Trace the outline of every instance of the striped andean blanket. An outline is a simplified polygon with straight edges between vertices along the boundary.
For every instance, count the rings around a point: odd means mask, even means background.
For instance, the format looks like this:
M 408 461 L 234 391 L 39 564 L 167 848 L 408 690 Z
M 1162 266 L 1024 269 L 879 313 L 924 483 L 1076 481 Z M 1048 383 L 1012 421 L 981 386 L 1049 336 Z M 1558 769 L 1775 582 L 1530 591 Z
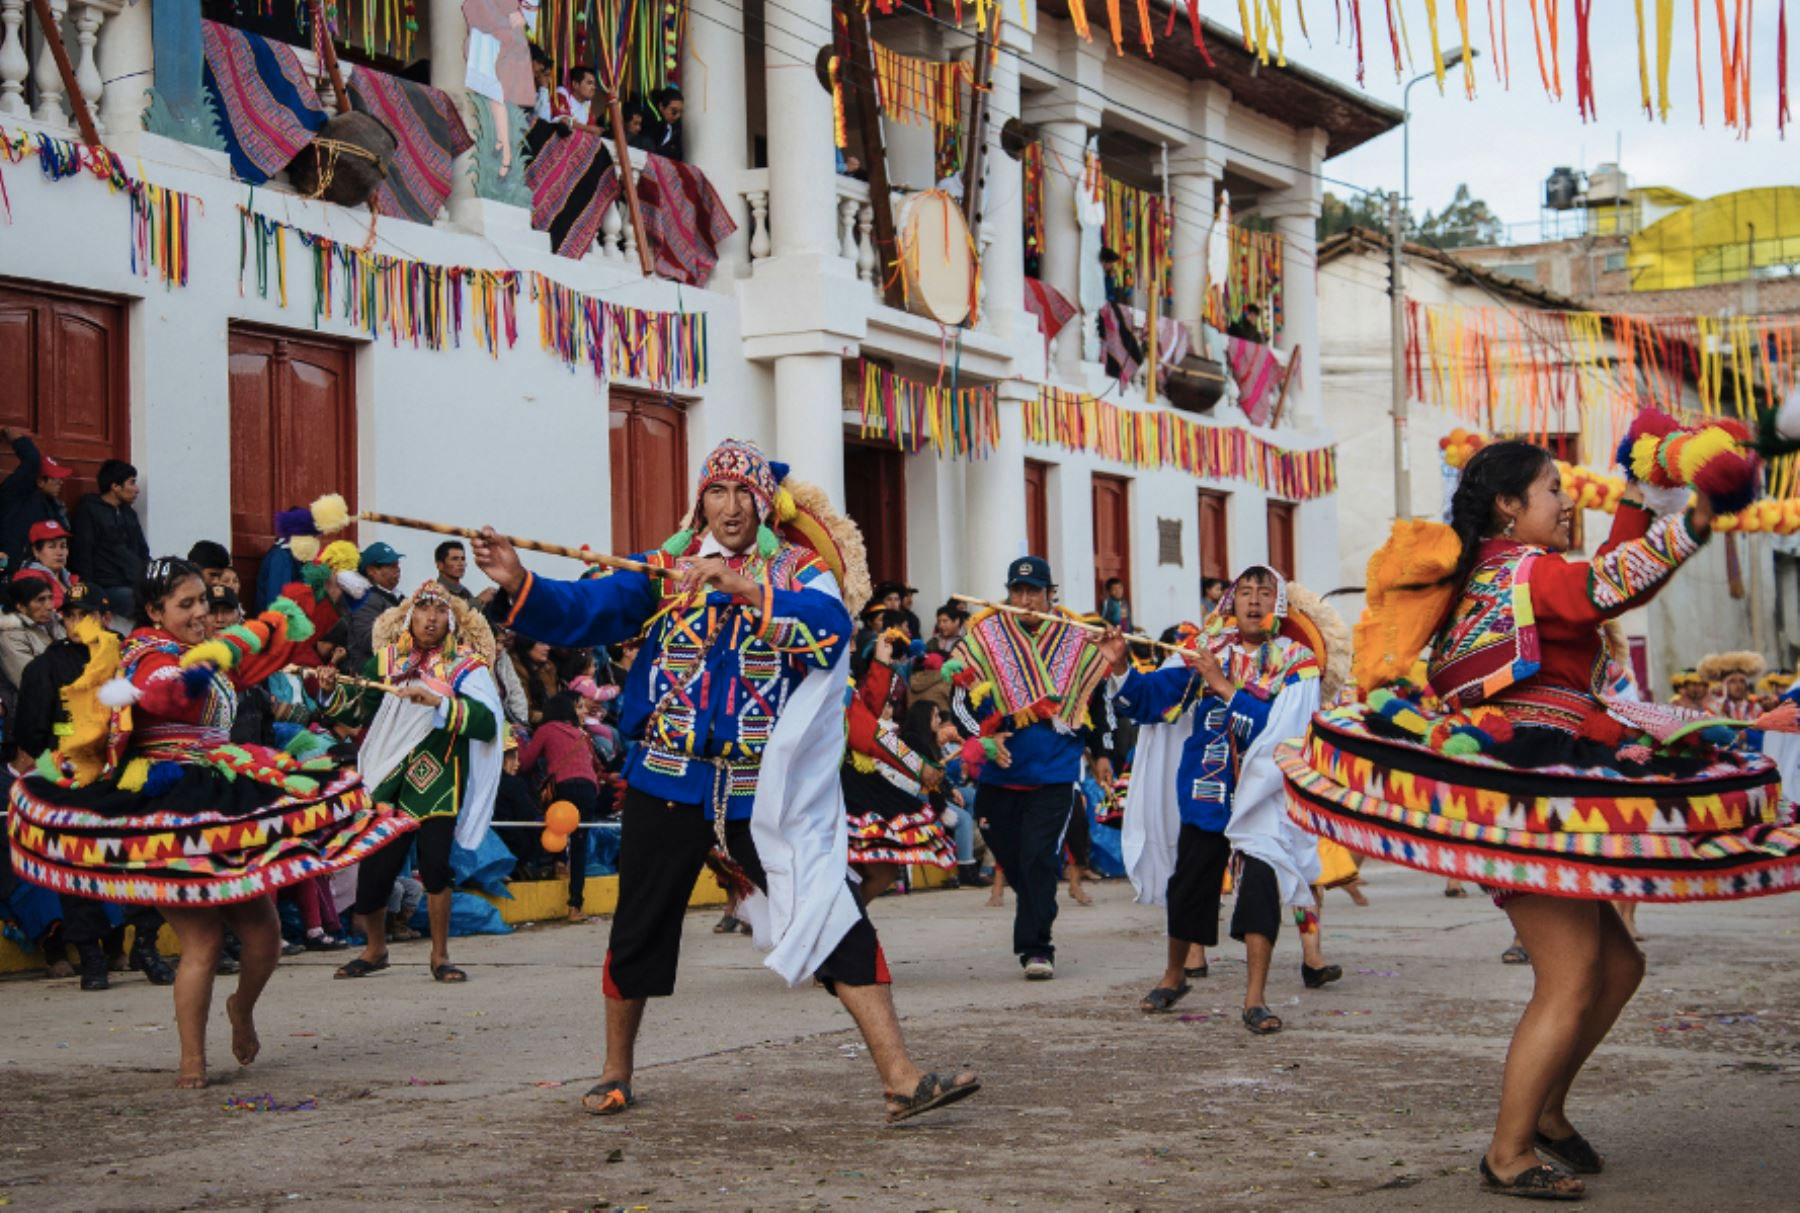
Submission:
M 381 214 L 427 224 L 433 222 L 452 191 L 453 158 L 474 146 L 464 122 L 453 101 L 441 90 L 359 66 L 347 86 L 353 108 L 375 117 L 394 134 L 398 146 L 384 181 L 373 197 L 372 206 Z
M 261 184 L 285 169 L 328 119 L 321 102 L 291 46 L 209 20 L 200 22 L 204 63 L 203 84 L 212 102 L 234 175 L 252 184 Z

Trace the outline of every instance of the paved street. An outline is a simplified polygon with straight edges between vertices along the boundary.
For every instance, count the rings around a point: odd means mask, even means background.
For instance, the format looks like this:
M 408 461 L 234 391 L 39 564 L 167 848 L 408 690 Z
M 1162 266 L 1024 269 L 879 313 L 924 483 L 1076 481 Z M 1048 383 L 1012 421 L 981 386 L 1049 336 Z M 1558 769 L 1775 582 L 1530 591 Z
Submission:
M 19 1209 L 231 1208 L 782 1209 L 1228 1208 L 1429 1209 L 1480 1207 L 1473 1170 L 1487 1137 L 1507 1035 L 1530 988 L 1530 971 L 1498 964 L 1508 927 L 1486 899 L 1444 900 L 1439 882 L 1391 867 L 1370 867 L 1367 910 L 1332 894 L 1325 922 L 1327 950 L 1348 974 L 1335 988 L 1302 993 L 1295 938 L 1284 934 L 1270 998 L 1290 1026 L 1274 1039 L 1251 1038 L 1236 1018 L 1244 969 L 1228 947 L 1177 1014 L 1148 1019 L 1134 1008 L 1161 962 L 1159 914 L 1133 904 L 1123 881 L 1098 887 L 1095 908 L 1063 907 L 1057 980 L 1026 985 L 1006 949 L 1010 919 L 970 890 L 885 898 L 876 907 L 914 1049 L 933 1068 L 979 1067 L 987 1086 L 974 1100 L 896 1128 L 884 1126 L 876 1078 L 836 1002 L 815 989 L 784 991 L 744 939 L 711 935 L 712 914 L 689 916 L 682 985 L 674 1001 L 652 1007 L 640 1055 L 639 1108 L 614 1121 L 587 1117 L 575 1105 L 596 1070 L 604 925 L 542 927 L 456 945 L 473 982 L 448 988 L 427 979 L 423 944 L 396 948 L 396 967 L 364 982 L 333 982 L 325 956 L 284 963 L 263 1005 L 263 1056 L 249 1071 L 227 1066 L 223 992 L 215 999 L 212 1089 L 174 1091 L 176 1044 L 169 994 L 129 975 L 104 995 L 34 978 L 1 982 L 0 1196 Z M 1610 1160 L 1587 1205 L 1596 1209 L 1748 1209 L 1786 1206 L 1800 1178 L 1795 1132 L 1800 1123 L 1800 900 L 1792 898 L 1643 911 L 1651 976 L 1577 1091 L 1571 1114 Z M 292 1111 L 226 1111 L 225 1100 L 264 1095 Z

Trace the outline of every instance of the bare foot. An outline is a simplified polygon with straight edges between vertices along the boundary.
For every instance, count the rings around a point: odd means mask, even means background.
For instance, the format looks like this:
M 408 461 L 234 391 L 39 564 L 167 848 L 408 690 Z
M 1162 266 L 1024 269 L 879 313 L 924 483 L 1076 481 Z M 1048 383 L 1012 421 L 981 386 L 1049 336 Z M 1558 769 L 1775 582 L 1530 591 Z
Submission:
M 1002 897 L 997 896 L 990 896 L 984 904 L 986 908 L 1004 908 L 1004 903 Z
M 240 1065 L 247 1066 L 253 1063 L 260 1051 L 260 1041 L 255 1029 L 252 1014 L 246 1011 L 241 1014 L 238 1009 L 238 994 L 233 994 L 227 999 L 226 1008 L 232 1031 L 231 1051 Z
M 183 1060 L 176 1085 L 178 1089 L 204 1089 L 207 1085 L 204 1059 L 194 1063 Z

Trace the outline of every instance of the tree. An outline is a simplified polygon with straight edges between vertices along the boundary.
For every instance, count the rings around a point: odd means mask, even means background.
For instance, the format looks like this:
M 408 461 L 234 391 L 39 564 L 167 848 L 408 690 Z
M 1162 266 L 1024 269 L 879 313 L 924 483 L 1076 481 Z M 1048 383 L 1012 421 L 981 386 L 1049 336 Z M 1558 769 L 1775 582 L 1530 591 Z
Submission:
M 1389 227 L 1390 195 L 1382 191 L 1358 193 L 1346 200 L 1328 191 L 1323 196 L 1321 214 L 1316 225 L 1317 239 L 1322 240 L 1353 227 L 1361 227 L 1385 233 Z
M 1459 184 L 1451 203 L 1438 213 L 1427 212 L 1418 226 L 1419 233 L 1425 242 L 1444 248 L 1464 247 L 1501 243 L 1505 236 L 1505 226 L 1483 200 L 1474 198 L 1467 184 Z

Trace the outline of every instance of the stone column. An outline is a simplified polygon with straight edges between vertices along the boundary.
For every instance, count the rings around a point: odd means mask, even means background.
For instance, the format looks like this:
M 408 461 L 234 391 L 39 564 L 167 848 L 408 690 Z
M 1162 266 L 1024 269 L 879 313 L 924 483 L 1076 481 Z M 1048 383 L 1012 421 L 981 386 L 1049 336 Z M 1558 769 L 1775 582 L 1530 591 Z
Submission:
M 477 129 L 469 116 L 470 103 L 464 84 L 466 69 L 465 43 L 467 28 L 459 0 L 430 0 L 429 25 L 430 84 L 450 96 L 466 126 L 473 132 Z M 446 205 L 450 214 L 465 222 L 469 204 L 477 200 L 470 165 L 472 150 L 455 157 L 451 172 L 452 191 Z M 523 162 L 522 149 L 514 148 L 515 165 Z M 470 224 L 480 230 L 480 224 Z
M 135 144 L 135 136 L 142 131 L 143 113 L 148 107 L 154 80 L 152 21 L 149 4 L 125 3 L 110 15 L 101 31 L 98 48 L 98 68 L 105 83 L 100 105 L 100 114 L 109 145 L 120 151 Z
M 1021 165 L 1001 150 L 1000 133 L 1007 119 L 1019 113 L 1020 95 L 1019 54 L 1030 50 L 1030 34 L 1007 20 L 1000 28 L 1000 52 L 991 69 L 986 142 L 983 158 L 983 182 L 979 210 L 982 234 L 991 236 L 982 263 L 984 318 L 981 327 L 1007 339 L 1033 326 L 1023 310 L 1023 182 Z
M 771 456 L 788 463 L 799 478 L 821 486 L 840 510 L 844 504 L 842 359 L 835 354 L 784 354 L 774 359 L 775 443 Z
M 748 216 L 737 208 L 738 179 L 747 166 L 747 128 L 745 94 L 745 60 L 741 9 L 727 0 L 691 0 L 681 80 L 685 104 L 684 136 L 689 161 L 701 169 L 731 209 L 739 227 L 718 246 L 719 265 L 714 270 L 714 280 L 725 284 L 748 264 Z
M 1039 268 L 1044 281 L 1072 301 L 1079 304 L 1081 236 L 1076 214 L 1077 198 L 1083 166 L 1082 151 L 1088 136 L 1088 126 L 1079 122 L 1060 121 L 1043 124 L 1039 130 L 1044 143 L 1044 236 Z M 1079 312 L 1064 329 L 1053 348 L 1053 368 L 1058 375 L 1069 380 L 1080 378 L 1081 336 L 1086 317 Z
M 1210 228 L 1215 206 L 1214 182 L 1222 176 L 1222 165 L 1212 162 L 1199 164 L 1191 171 L 1179 171 L 1171 164 L 1170 191 L 1173 207 L 1173 231 L 1171 245 L 1174 317 L 1187 327 L 1193 348 L 1199 350 L 1207 277 L 1206 253 Z
M 1317 170 L 1322 161 L 1326 138 L 1322 131 L 1310 128 L 1296 133 L 1297 163 L 1305 173 L 1296 184 L 1262 202 L 1257 211 L 1271 221 L 1282 241 L 1283 289 L 1283 320 L 1275 339 L 1277 347 L 1290 352 L 1296 348 L 1302 350 L 1300 372 L 1288 391 L 1286 416 L 1297 428 L 1308 430 L 1323 426 L 1321 355 L 1319 330 L 1316 223 L 1321 211 L 1321 188 Z
M 774 259 L 797 255 L 836 263 L 838 256 L 833 119 L 830 95 L 818 84 L 813 65 L 819 49 L 829 38 L 833 20 L 829 0 L 788 0 L 780 10 L 771 10 L 766 26 L 766 83 L 771 226 Z
M 1026 553 L 1027 534 L 1024 501 L 1025 443 L 1021 402 L 1036 395 L 1036 384 L 1007 380 L 998 385 L 999 441 L 986 459 L 965 464 L 966 516 L 970 523 L 964 530 L 966 537 L 963 575 L 968 594 L 993 595 L 1000 593 L 1008 563 Z

